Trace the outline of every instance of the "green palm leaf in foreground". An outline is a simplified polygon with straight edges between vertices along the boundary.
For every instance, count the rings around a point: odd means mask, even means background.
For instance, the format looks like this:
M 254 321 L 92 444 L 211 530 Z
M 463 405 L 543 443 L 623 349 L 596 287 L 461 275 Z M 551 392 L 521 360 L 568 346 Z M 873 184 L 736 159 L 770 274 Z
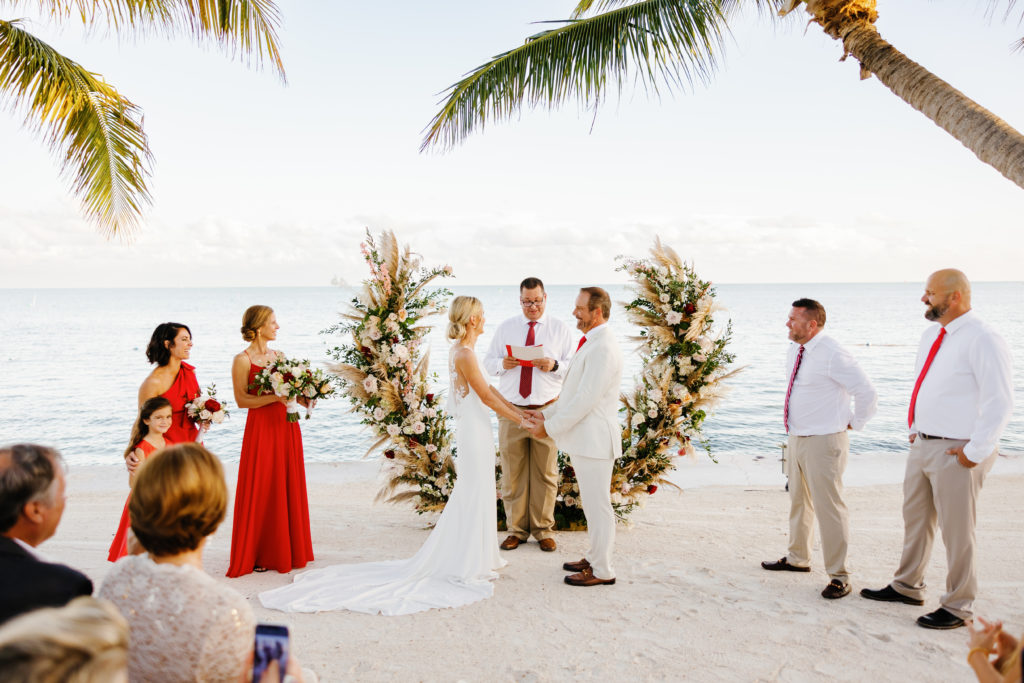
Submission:
M 714 0 L 643 0 L 590 17 L 567 20 L 567 25 L 532 36 L 522 46 L 494 57 L 445 91 L 445 104 L 428 126 L 422 149 L 434 146 L 450 148 L 489 121 L 510 118 L 523 106 L 551 105 L 573 98 L 590 106 L 600 102 L 608 85 L 609 74 L 619 90 L 632 72 L 644 86 L 656 92 L 659 79 L 670 86 L 708 80 L 715 66 L 715 56 L 721 44 L 725 23 L 720 1 Z M 577 17 L 591 5 L 585 0 L 577 10 Z
M 19 27 L 16 21 L 0 21 L 0 94 L 9 99 L 11 110 L 26 109 L 26 126 L 43 132 L 48 144 L 62 159 L 62 171 L 71 176 L 73 192 L 81 198 L 86 215 L 109 235 L 129 231 L 137 225 L 142 207 L 151 200 L 146 185 L 150 155 L 141 124 L 141 111 L 111 86 Z
M 146 185 L 152 158 L 142 126 L 142 111 L 109 84 L 21 28 L 18 21 L 0 21 L 0 99 L 12 112 L 24 112 L 27 128 L 42 131 L 50 148 L 61 158 L 61 172 L 71 178 L 73 191 L 83 204 L 85 214 L 108 236 L 132 234 L 151 198 Z M 183 33 L 200 43 L 214 42 L 252 66 L 269 62 L 284 82 L 285 76 L 276 34 L 281 18 L 274 0 L 34 0 L 0 0 L 0 7 L 30 6 L 58 21 L 79 20 L 90 29 L 104 22 L 113 32 L 130 31 L 144 34 L 151 29 L 171 36 Z

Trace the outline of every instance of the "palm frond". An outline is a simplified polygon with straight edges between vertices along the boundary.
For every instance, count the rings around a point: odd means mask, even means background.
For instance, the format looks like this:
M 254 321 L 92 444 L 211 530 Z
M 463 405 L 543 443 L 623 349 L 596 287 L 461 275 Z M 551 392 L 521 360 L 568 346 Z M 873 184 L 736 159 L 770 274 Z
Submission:
M 142 126 L 142 111 L 110 85 L 21 28 L 18 21 L 0 21 L 0 94 L 9 96 L 11 111 L 25 111 L 25 126 L 43 134 L 48 145 L 61 159 L 61 172 L 70 178 L 73 191 L 82 203 L 86 215 L 107 236 L 128 236 L 137 227 L 143 208 L 152 202 L 146 183 L 152 158 Z
M 284 81 L 285 73 L 277 34 L 282 18 L 274 0 L 38 0 L 8 3 L 15 5 L 22 4 L 35 6 L 59 20 L 66 20 L 74 16 L 90 27 L 105 24 L 116 32 L 129 31 L 136 34 L 152 28 L 170 36 L 187 35 L 198 43 L 214 42 L 219 44 L 235 57 L 239 57 L 248 65 L 261 66 L 268 61 Z
M 721 0 L 643 0 L 587 18 L 567 20 L 567 25 L 529 37 L 524 45 L 494 57 L 445 91 L 442 108 L 428 125 L 421 150 L 436 146 L 449 149 L 492 120 L 511 119 L 524 105 L 553 107 L 572 98 L 592 107 L 601 101 L 611 82 L 620 90 L 633 73 L 644 88 L 657 94 L 659 81 L 673 87 L 709 79 L 716 65 L 716 55 L 727 27 Z

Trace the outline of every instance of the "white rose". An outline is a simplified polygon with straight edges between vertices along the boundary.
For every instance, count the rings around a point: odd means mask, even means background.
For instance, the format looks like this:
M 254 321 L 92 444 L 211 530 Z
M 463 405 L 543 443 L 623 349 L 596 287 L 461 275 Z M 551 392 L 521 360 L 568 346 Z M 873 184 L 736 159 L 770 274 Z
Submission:
M 210 411 L 206 409 L 200 410 L 199 416 L 200 420 L 204 421 L 208 421 L 211 419 L 212 415 Z
M 421 422 L 416 422 L 413 426 L 413 432 L 416 434 L 420 434 L 424 433 L 425 429 L 425 425 Z
M 373 418 L 378 421 L 382 420 L 385 415 L 385 411 L 379 406 L 374 409 L 373 414 Z
M 666 293 L 662 293 L 659 298 L 662 303 L 668 303 L 670 300 L 670 295 Z
M 225 420 L 225 415 L 223 411 L 219 411 L 213 414 L 212 419 L 215 424 L 220 424 Z
M 430 418 L 432 419 L 437 417 L 437 410 L 433 408 L 428 408 L 425 412 L 426 417 Z
M 682 314 L 677 311 L 672 310 L 666 314 L 666 323 L 670 325 L 675 325 L 680 323 L 682 319 Z
M 624 495 L 629 493 L 630 488 L 628 484 L 629 483 L 623 483 L 621 487 L 620 488 L 621 493 Z
M 648 417 L 652 418 L 656 418 L 658 415 L 658 410 L 655 408 L 650 408 L 647 413 Z
M 566 506 L 570 506 L 570 507 L 575 505 L 575 498 L 571 496 L 565 496 L 564 498 L 564 502 Z
M 412 426 L 410 425 L 406 425 L 402 430 L 403 434 L 411 435 L 414 431 Z
M 378 389 L 378 385 L 377 380 L 374 376 L 368 375 L 363 381 L 362 385 L 365 391 L 371 394 L 376 393 Z
M 433 453 L 437 451 L 437 447 L 436 445 L 431 443 L 432 444 L 427 444 L 425 448 L 428 453 Z
M 659 387 L 655 387 L 649 390 L 649 398 L 653 401 L 659 401 L 663 399 L 663 395 Z
M 400 358 L 403 362 L 410 359 L 410 353 L 407 347 L 401 344 L 397 344 L 392 347 L 392 351 L 396 357 Z
M 398 436 L 401 430 L 398 426 L 393 424 L 389 424 L 386 429 L 388 434 L 392 437 Z
M 370 340 L 375 341 L 379 340 L 382 336 L 380 329 L 375 325 L 368 330 L 368 336 Z
M 400 321 L 405 321 L 407 318 L 407 311 L 403 308 L 398 311 L 397 318 Z
M 632 418 L 631 422 L 634 427 L 638 426 L 644 422 L 645 418 L 643 414 L 639 413 L 635 413 Z
M 623 502 L 623 498 L 622 494 L 618 492 L 611 493 L 611 502 L 614 504 L 620 504 Z
M 706 361 L 706 355 L 702 352 L 693 355 L 692 358 L 699 363 L 702 363 Z
M 389 314 L 388 319 L 389 321 L 393 321 L 397 319 L 397 317 L 398 317 L 396 313 L 393 312 Z

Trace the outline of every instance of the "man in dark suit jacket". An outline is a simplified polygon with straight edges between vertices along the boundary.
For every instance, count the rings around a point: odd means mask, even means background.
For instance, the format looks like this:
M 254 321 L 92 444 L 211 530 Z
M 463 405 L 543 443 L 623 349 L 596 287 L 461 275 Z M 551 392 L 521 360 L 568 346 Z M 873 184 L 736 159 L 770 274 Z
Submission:
M 19 444 L 0 448 L 0 624 L 20 614 L 45 606 L 62 606 L 78 595 L 92 595 L 92 582 L 83 574 L 64 565 L 46 562 L 37 555 L 34 548 L 53 535 L 63 513 L 66 497 L 62 457 L 56 450 L 31 444 Z

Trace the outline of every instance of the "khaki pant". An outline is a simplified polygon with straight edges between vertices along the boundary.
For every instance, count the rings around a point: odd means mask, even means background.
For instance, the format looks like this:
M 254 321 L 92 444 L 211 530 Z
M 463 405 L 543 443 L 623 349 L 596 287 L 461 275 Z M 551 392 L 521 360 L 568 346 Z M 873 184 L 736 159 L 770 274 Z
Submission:
M 956 456 L 947 454 L 945 450 L 965 445 L 966 441 L 946 439 L 924 439 L 919 436 L 910 447 L 905 474 L 903 512 L 905 527 L 904 545 L 900 564 L 891 586 L 900 594 L 917 599 L 924 599 L 925 588 L 924 577 L 934 541 L 936 522 L 941 532 L 947 555 L 946 593 L 941 596 L 941 606 L 959 618 L 967 620 L 973 618 L 972 607 L 977 590 L 975 559 L 976 502 L 986 475 L 995 462 L 995 452 L 974 468 L 965 468 L 958 463 Z
M 550 537 L 554 526 L 554 509 L 557 492 L 558 478 L 557 447 L 551 438 L 537 439 L 517 423 L 499 417 L 499 444 L 502 473 L 501 487 L 508 532 L 524 541 L 532 535 L 539 540 Z
M 787 561 L 794 566 L 809 566 L 814 520 L 817 514 L 825 566 L 830 577 L 846 583 L 849 579 L 849 572 L 845 564 L 849 541 L 848 510 L 842 498 L 842 478 L 847 462 L 849 445 L 846 431 L 832 434 L 811 436 L 789 436 L 787 451 L 790 500 L 790 540 Z

